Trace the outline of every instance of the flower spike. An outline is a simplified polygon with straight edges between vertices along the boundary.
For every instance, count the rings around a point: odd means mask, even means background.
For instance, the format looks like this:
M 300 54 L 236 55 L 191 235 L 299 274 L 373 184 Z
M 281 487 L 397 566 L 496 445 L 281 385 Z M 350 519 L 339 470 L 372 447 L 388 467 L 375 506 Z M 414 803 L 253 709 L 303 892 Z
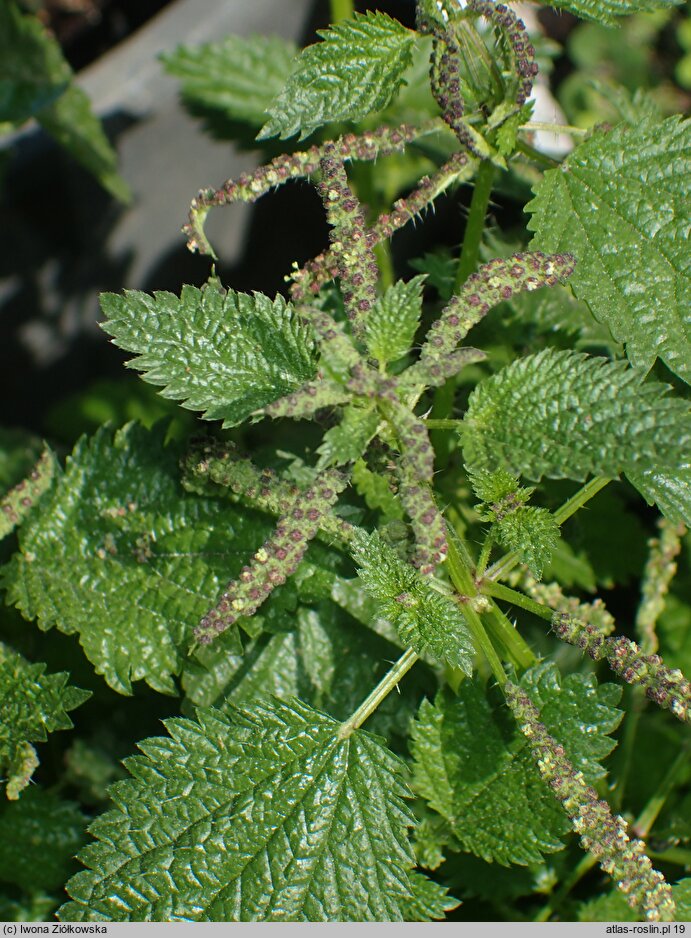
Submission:
M 636 643 L 622 636 L 605 637 L 592 625 L 585 625 L 568 614 L 556 613 L 552 620 L 552 630 L 562 640 L 580 648 L 596 661 L 606 660 L 614 672 L 628 683 L 641 686 L 648 697 L 662 707 L 669 710 L 682 722 L 691 722 L 691 683 L 680 670 L 667 668 L 658 654 L 645 655 Z
M 249 565 L 243 568 L 238 578 L 229 583 L 215 607 L 204 616 L 194 631 L 195 639 L 202 644 L 210 644 L 216 636 L 234 625 L 240 617 L 253 616 L 273 590 L 295 572 L 311 540 L 317 535 L 322 517 L 328 513 L 346 484 L 347 478 L 338 472 L 326 472 L 312 486 L 295 498 L 292 508 L 280 517 L 273 534 L 256 552 Z
M 660 872 L 653 869 L 642 841 L 628 837 L 626 822 L 621 816 L 613 816 L 606 801 L 600 800 L 596 791 L 586 783 L 581 772 L 577 771 L 566 755 L 564 749 L 550 734 L 540 719 L 539 711 L 521 688 L 508 682 L 504 688 L 508 705 L 517 721 L 521 731 L 528 741 L 543 779 L 547 782 L 562 805 L 580 839 L 582 847 L 595 857 L 602 869 L 610 875 L 619 889 L 624 893 L 630 906 L 651 921 L 673 921 L 675 910 L 671 889 Z

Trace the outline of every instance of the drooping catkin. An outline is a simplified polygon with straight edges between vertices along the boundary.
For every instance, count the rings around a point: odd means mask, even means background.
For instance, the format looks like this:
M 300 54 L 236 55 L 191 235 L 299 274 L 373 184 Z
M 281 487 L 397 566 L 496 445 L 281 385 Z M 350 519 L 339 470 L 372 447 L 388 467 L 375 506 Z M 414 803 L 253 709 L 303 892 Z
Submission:
M 671 889 L 660 872 L 653 869 L 642 841 L 628 837 L 626 821 L 621 817 L 612 814 L 609 806 L 585 780 L 582 773 L 577 771 L 567 756 L 564 749 L 551 735 L 540 719 L 540 714 L 526 693 L 519 687 L 509 682 L 504 687 L 507 703 L 529 744 L 541 775 L 563 807 L 580 839 L 582 847 L 596 858 L 601 868 L 612 877 L 616 885 L 625 895 L 630 906 L 651 921 L 673 921 L 675 910 Z

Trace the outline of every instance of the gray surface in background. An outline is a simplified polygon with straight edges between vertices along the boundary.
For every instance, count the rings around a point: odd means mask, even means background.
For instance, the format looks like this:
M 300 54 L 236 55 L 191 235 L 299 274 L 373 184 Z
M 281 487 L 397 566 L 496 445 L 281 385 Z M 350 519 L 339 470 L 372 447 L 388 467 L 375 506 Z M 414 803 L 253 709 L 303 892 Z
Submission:
M 77 75 L 77 83 L 89 96 L 96 114 L 117 129 L 116 140 L 120 172 L 135 194 L 133 204 L 115 215 L 104 201 L 104 213 L 97 212 L 79 182 L 84 174 L 71 157 L 59 154 L 37 125 L 30 124 L 2 141 L 2 146 L 21 145 L 17 165 L 29 173 L 42 172 L 56 190 L 63 192 L 63 204 L 69 206 L 52 256 L 44 253 L 42 221 L 30 209 L 19 264 L 24 274 L 11 273 L 0 285 L 0 307 L 13 302 L 12 321 L 18 316 L 16 296 L 27 297 L 13 335 L 19 352 L 41 368 L 52 365 L 67 355 L 78 337 L 104 338 L 97 324 L 100 317 L 98 294 L 104 290 L 164 288 L 159 278 L 161 266 L 185 249 L 181 228 L 186 219 L 189 203 L 201 187 L 215 185 L 259 164 L 257 153 L 238 151 L 231 142 L 215 140 L 203 131 L 203 122 L 188 115 L 179 99 L 179 81 L 165 73 L 158 55 L 181 44 L 194 45 L 222 39 L 226 35 L 272 34 L 300 41 L 313 0 L 176 0 L 112 50 Z M 251 207 L 240 205 L 211 215 L 208 225 L 209 236 L 226 264 L 239 260 Z M 27 252 L 37 251 L 27 280 Z M 81 244 L 78 254 L 70 253 L 72 244 Z M 37 157 L 44 169 L 37 170 Z
M 252 153 L 238 153 L 230 143 L 215 141 L 201 132 L 201 122 L 190 117 L 179 103 L 178 81 L 164 73 L 158 55 L 181 44 L 194 45 L 216 40 L 230 33 L 246 36 L 256 33 L 275 34 L 298 41 L 311 5 L 310 0 L 178 0 L 115 49 L 79 75 L 79 84 L 90 97 L 99 116 L 120 111 L 141 119 L 123 134 L 118 146 L 122 174 L 135 192 L 135 204 L 123 215 L 113 232 L 110 246 L 115 253 L 135 252 L 124 287 L 139 286 L 160 255 L 181 242 L 180 228 L 186 217 L 187 204 L 201 186 L 217 185 L 258 163 Z M 226 261 L 233 261 L 239 252 L 248 211 L 244 205 L 233 208 L 232 223 L 213 215 L 208 224 L 212 239 Z

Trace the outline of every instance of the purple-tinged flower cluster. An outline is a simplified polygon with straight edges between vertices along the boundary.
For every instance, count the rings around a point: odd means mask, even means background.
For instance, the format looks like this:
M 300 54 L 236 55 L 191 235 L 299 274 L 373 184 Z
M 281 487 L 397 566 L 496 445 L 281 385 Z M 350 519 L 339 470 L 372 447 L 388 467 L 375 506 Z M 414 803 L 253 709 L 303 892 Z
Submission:
M 464 111 L 464 104 L 461 92 L 461 80 L 460 69 L 461 49 L 450 30 L 442 30 L 437 27 L 432 30 L 434 35 L 430 72 L 431 90 L 442 112 L 442 118 L 455 134 L 461 145 L 475 153 L 475 146 L 473 137 L 463 119 Z
M 516 100 L 517 105 L 521 106 L 527 101 L 531 94 L 533 81 L 538 73 L 538 67 L 535 61 L 535 50 L 531 43 L 524 22 L 517 18 L 516 14 L 505 5 L 500 3 L 496 4 L 490 0 L 469 0 L 467 10 L 483 17 L 499 28 L 508 41 L 514 55 L 519 83 L 519 88 Z
M 410 520 L 415 542 L 413 564 L 424 574 L 431 574 L 439 563 L 443 562 L 448 552 L 445 523 L 442 515 L 435 503 L 431 488 L 434 472 L 434 453 L 426 426 L 392 394 L 389 398 L 392 409 L 392 421 L 395 426 L 401 448 L 401 454 L 397 469 L 400 481 L 399 496 L 405 512 Z
M 654 870 L 641 840 L 628 837 L 626 821 L 621 817 L 613 815 L 606 801 L 599 799 L 596 790 L 587 784 L 581 772 L 576 770 L 568 758 L 563 747 L 552 737 L 540 719 L 540 713 L 521 687 L 508 683 L 504 687 L 507 702 L 523 734 L 528 741 L 541 775 L 562 805 L 580 839 L 582 847 L 596 858 L 601 868 L 612 877 L 617 886 L 625 895 L 630 906 L 651 921 L 668 921 L 674 919 L 675 907 L 671 889 L 660 872 Z
M 202 644 L 210 644 L 215 637 L 234 625 L 239 618 L 253 616 L 275 588 L 283 584 L 296 570 L 310 542 L 318 533 L 322 518 L 329 512 L 346 483 L 346 477 L 336 472 L 326 472 L 310 488 L 296 496 L 291 507 L 280 517 L 272 535 L 256 552 L 249 564 L 243 567 L 237 579 L 230 582 L 217 603 L 202 619 L 194 631 L 195 639 Z
M 199 491 L 199 484 L 207 480 L 227 488 L 249 505 L 270 514 L 281 516 L 289 513 L 301 498 L 300 488 L 279 477 L 275 471 L 268 468 L 260 469 L 247 457 L 241 455 L 228 445 L 211 441 L 204 441 L 191 449 L 183 460 L 183 481 L 186 487 Z M 324 533 L 337 540 L 346 543 L 352 538 L 352 525 L 328 511 L 321 516 L 319 527 Z
M 669 710 L 682 721 L 691 722 L 691 683 L 680 670 L 667 668 L 658 654 L 646 655 L 636 643 L 622 636 L 604 637 L 593 625 L 585 625 L 570 615 L 561 613 L 552 618 L 552 629 L 559 638 L 580 648 L 595 660 L 606 660 L 613 671 L 629 684 L 641 686 L 645 690 L 646 696 L 662 707 Z
M 324 148 L 315 145 L 304 151 L 281 155 L 251 173 L 244 173 L 234 180 L 227 180 L 220 189 L 206 188 L 201 190 L 191 204 L 188 221 L 183 230 L 188 239 L 187 245 L 189 250 L 214 255 L 203 230 L 203 224 L 210 209 L 240 201 L 252 203 L 274 188 L 290 180 L 308 177 L 319 169 L 320 160 L 324 154 Z M 371 161 L 381 156 L 402 151 L 408 143 L 424 132 L 427 128 L 418 128 L 405 124 L 396 128 L 384 127 L 360 135 L 348 134 L 329 145 L 339 159 Z
M 418 363 L 410 369 L 410 379 L 424 384 L 424 375 L 430 375 L 438 379 L 447 370 L 449 357 L 471 329 L 496 305 L 520 292 L 553 285 L 571 275 L 574 268 L 574 258 L 568 254 L 547 255 L 541 252 L 517 253 L 506 259 L 495 259 L 481 266 L 477 272 L 470 276 L 457 295 L 453 297 L 438 319 L 430 328 Z
M 424 176 L 420 181 L 417 188 L 405 198 L 398 199 L 393 205 L 391 211 L 382 213 L 368 232 L 368 242 L 371 247 L 392 237 L 395 232 L 417 217 L 455 180 L 459 179 L 465 172 L 470 179 L 473 164 L 465 152 L 457 152 L 432 177 Z M 338 268 L 334 252 L 329 250 L 308 261 L 303 268 L 290 275 L 293 283 L 290 289 L 291 299 L 295 302 L 304 302 L 312 295 L 316 295 L 328 281 L 338 276 Z
M 686 525 L 675 523 L 662 517 L 658 523 L 661 537 L 652 539 L 648 542 L 649 554 L 644 573 L 642 585 L 642 600 L 636 616 L 636 628 L 644 652 L 653 653 L 657 651 L 658 640 L 655 628 L 659 616 L 664 609 L 665 597 L 677 570 L 676 558 L 681 551 L 683 538 L 687 531 Z
M 340 279 L 344 305 L 355 335 L 364 337 L 364 320 L 376 302 L 376 289 L 379 273 L 378 266 L 370 243 L 363 213 L 359 202 L 349 186 L 343 161 L 338 157 L 335 146 L 326 144 L 320 164 L 322 176 L 318 188 L 324 204 L 328 221 L 332 229 L 330 233 L 331 250 L 335 259 Z
M 340 385 L 323 379 L 312 382 L 266 406 L 256 413 L 265 415 L 275 419 L 285 417 L 295 419 L 304 419 L 312 416 L 318 411 L 341 404 L 347 403 L 349 396 Z

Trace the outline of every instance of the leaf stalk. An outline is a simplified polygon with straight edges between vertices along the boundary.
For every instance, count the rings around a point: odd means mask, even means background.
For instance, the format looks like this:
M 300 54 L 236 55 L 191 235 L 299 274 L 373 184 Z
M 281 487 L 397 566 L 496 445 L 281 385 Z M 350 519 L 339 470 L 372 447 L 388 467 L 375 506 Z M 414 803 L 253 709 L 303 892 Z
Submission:
M 408 649 L 398 660 L 370 694 L 349 718 L 341 725 L 338 736 L 342 739 L 346 739 L 365 722 L 417 661 L 419 656 L 412 649 Z

